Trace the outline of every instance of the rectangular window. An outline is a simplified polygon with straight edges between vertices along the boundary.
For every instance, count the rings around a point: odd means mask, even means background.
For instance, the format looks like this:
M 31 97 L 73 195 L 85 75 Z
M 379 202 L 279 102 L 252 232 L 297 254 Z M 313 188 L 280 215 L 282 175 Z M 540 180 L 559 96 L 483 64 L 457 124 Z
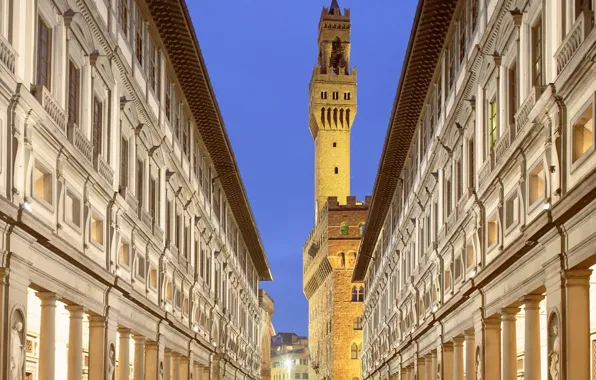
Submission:
M 339 93 L 337 92 L 333 92 L 332 96 L 333 98 L 333 100 L 338 100 L 339 98 Z
M 138 278 L 145 279 L 146 275 L 146 260 L 144 256 L 139 254 L 138 256 L 137 254 L 137 270 L 136 274 Z
M 497 244 L 498 240 L 498 223 L 496 214 L 494 214 L 488 219 L 487 224 L 487 248 L 489 248 Z
M 452 183 L 450 179 L 445 179 L 444 186 L 445 186 L 444 190 L 445 212 L 445 218 L 446 218 L 451 214 L 452 206 Z
M 436 107 L 437 105 L 437 122 L 440 120 L 442 112 L 442 78 L 440 75 L 439 78 L 436 84 L 437 92 Z
M 181 228 L 182 222 L 182 218 L 180 214 L 177 214 L 175 220 L 175 231 L 174 229 L 175 237 L 175 247 L 179 249 L 181 248 L 180 241 L 182 231 Z
M 505 206 L 505 228 L 508 229 L 517 224 L 518 220 L 519 210 L 519 202 L 518 197 L 516 192 L 512 193 L 506 201 Z
M 171 240 L 172 236 L 171 237 L 172 227 L 172 205 L 172 201 L 167 201 L 166 208 L 166 241 L 171 244 Z
M 158 211 L 158 200 L 159 202 L 158 195 L 159 191 L 157 179 L 151 176 L 149 184 L 149 212 L 155 225 L 159 223 L 157 215 Z
M 466 30 L 466 22 L 465 24 L 466 15 L 465 8 L 464 8 L 460 17 L 459 24 L 459 50 L 460 56 L 459 58 L 460 62 L 463 62 L 466 56 L 467 42 L 466 35 L 467 37 Z
M 351 93 L 349 92 L 345 92 L 344 95 L 344 100 L 350 100 L 351 98 Z
M 471 0 L 470 7 L 470 29 L 472 33 L 475 32 L 478 22 L 478 0 Z
M 144 178 L 144 162 L 141 158 L 137 158 L 137 168 L 136 187 L 137 185 L 136 192 L 137 200 L 139 205 L 139 209 L 143 209 L 143 200 Z
M 462 160 L 460 159 L 456 161 L 455 167 L 456 195 L 455 193 L 456 202 L 460 200 L 463 194 L 463 188 L 462 167 Z
M 165 81 L 164 90 L 165 94 L 164 99 L 164 109 L 166 117 L 170 122 L 171 118 L 171 96 L 172 86 L 170 81 L 167 75 L 166 74 Z
M 129 6 L 128 1 L 130 0 L 120 0 L 119 3 L 118 16 L 119 22 L 123 33 L 127 38 L 129 31 Z
M 456 59 L 455 40 L 455 36 L 452 38 L 454 38 L 452 42 L 448 51 L 448 89 L 451 90 L 454 84 L 455 80 Z
M 119 257 L 119 264 L 129 268 L 130 264 L 130 245 L 126 242 L 122 242 L 122 244 L 120 248 Z
M 468 142 L 468 187 L 471 188 L 475 188 L 475 156 L 474 137 L 472 137 Z
M 509 122 L 512 126 L 515 122 L 515 116 L 517 112 L 518 108 L 518 92 L 519 90 L 518 85 L 517 61 L 514 61 L 509 69 L 508 74 L 508 87 L 509 113 Z
M 102 154 L 103 130 L 103 103 L 95 96 L 93 100 L 93 124 L 92 137 L 93 153 L 96 157 Z
M 594 106 L 591 101 L 589 105 L 573 123 L 572 130 L 572 163 L 574 163 L 589 152 L 593 151 L 594 143 Z
M 52 205 L 53 201 L 53 183 L 52 172 L 37 160 L 35 160 L 32 177 L 33 187 L 33 194 L 35 199 L 40 200 L 44 202 L 48 205 Z
M 541 162 L 530 171 L 528 184 L 529 188 L 528 197 L 529 205 L 532 205 L 545 197 L 545 175 L 544 166 Z
M 159 68 L 159 53 L 157 48 L 153 40 L 149 37 L 147 38 L 148 50 L 148 70 L 147 68 L 148 79 L 150 87 L 159 100 L 160 77 Z
M 488 143 L 489 151 L 493 149 L 497 141 L 498 136 L 497 123 L 497 106 L 496 99 L 492 98 L 494 99 L 489 102 L 488 107 Z
M 182 139 L 182 146 L 184 154 L 188 157 L 190 152 L 189 146 L 190 128 L 190 120 L 184 112 L 183 114 L 183 118 Z
M 151 265 L 151 268 L 149 272 L 149 287 L 154 290 L 158 289 L 157 288 L 158 282 L 158 273 L 156 268 Z
M 577 19 L 583 11 L 590 11 L 592 8 L 591 0 L 575 0 L 575 19 Z
M 78 124 L 79 120 L 79 111 L 80 89 L 80 71 L 72 61 L 69 61 L 69 85 L 68 112 L 69 122 L 73 123 Z
M 120 189 L 126 189 L 128 185 L 129 167 L 129 143 L 127 138 L 123 137 L 121 139 L 121 144 L 120 161 L 121 165 L 120 170 Z
M 140 10 L 137 6 L 135 9 L 135 47 L 136 57 L 138 62 L 141 67 L 144 63 L 143 57 L 144 39 L 144 33 L 145 21 Z
M 52 37 L 52 33 L 50 28 L 40 16 L 38 20 L 37 49 L 37 84 L 45 87 L 49 89 L 51 80 L 51 53 L 52 45 L 51 41 Z
M 76 195 L 75 195 L 70 189 L 66 191 L 65 206 L 64 204 L 65 210 L 64 217 L 66 221 L 80 229 L 81 225 L 81 203 L 80 198 Z
M 532 28 L 532 77 L 534 86 L 542 86 L 544 81 L 543 76 L 543 50 L 542 27 L 542 20 L 538 20 L 536 24 Z
M 93 211 L 91 216 L 90 231 L 90 240 L 94 243 L 102 247 L 103 247 L 104 243 L 104 225 L 103 218 L 97 213 Z

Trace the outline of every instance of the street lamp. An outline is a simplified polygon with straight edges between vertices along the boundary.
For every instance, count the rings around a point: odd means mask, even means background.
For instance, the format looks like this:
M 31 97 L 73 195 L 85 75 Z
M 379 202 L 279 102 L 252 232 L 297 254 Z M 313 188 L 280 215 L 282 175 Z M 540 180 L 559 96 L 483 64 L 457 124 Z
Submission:
M 291 378 L 291 370 L 292 364 L 293 364 L 291 359 L 287 358 L 286 359 L 284 363 L 287 369 L 288 373 L 288 380 L 292 379 Z

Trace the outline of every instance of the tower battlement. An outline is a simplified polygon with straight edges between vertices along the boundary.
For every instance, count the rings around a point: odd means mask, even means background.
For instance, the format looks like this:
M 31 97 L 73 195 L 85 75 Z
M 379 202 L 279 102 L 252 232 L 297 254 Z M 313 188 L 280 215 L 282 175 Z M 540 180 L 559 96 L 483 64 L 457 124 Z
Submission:
M 335 8 L 331 7 L 327 8 L 325 7 L 322 12 L 320 20 L 320 24 L 326 21 L 331 21 L 350 22 L 350 8 L 343 8 L 343 14 L 339 7 Z
M 327 198 L 327 209 L 330 211 L 345 210 L 364 209 L 368 209 L 370 205 L 371 200 L 371 196 L 366 196 L 364 201 L 358 201 L 356 196 L 347 196 L 345 204 L 340 204 L 337 196 L 332 196 Z

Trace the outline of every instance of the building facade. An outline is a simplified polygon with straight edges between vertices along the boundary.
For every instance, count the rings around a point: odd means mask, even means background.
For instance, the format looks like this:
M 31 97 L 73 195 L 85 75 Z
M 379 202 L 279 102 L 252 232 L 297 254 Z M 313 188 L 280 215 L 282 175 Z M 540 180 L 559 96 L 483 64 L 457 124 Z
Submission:
M 259 293 L 259 304 L 260 302 L 262 316 L 261 321 L 261 380 L 271 380 L 271 339 L 275 334 L 271 319 L 274 311 L 274 303 L 272 299 L 266 291 L 260 288 Z
M 299 336 L 294 333 L 279 333 L 271 337 L 271 380 L 279 380 L 308 379 L 309 366 L 308 343 L 308 338 Z
M 0 325 L 0 378 L 13 380 L 98 379 L 256 379 L 260 377 L 262 316 L 258 296 L 258 281 L 271 280 L 270 270 L 219 112 L 185 2 L 149 0 L 0 0 Z
M 596 262 L 596 162 L 594 132 L 596 77 L 592 58 L 596 52 L 593 1 L 486 0 L 420 0 L 416 14 L 362 242 L 352 280 L 364 280 L 367 290 L 364 315 L 363 377 L 367 379 L 568 379 L 595 378 L 596 322 L 593 266 Z
M 350 195 L 350 132 L 356 112 L 356 70 L 350 66 L 350 9 L 339 9 L 337 1 L 333 0 L 330 7 L 323 9 L 320 20 L 318 41 L 319 51 L 318 62 L 314 69 L 310 85 L 309 127 L 315 143 L 315 225 L 303 247 L 303 288 L 309 304 L 309 317 L 310 379 L 359 379 L 361 374 L 360 359 L 362 340 L 360 318 L 362 314 L 362 302 L 364 295 L 363 283 L 352 283 L 351 278 L 361 234 L 368 207 L 367 202 L 360 202 Z

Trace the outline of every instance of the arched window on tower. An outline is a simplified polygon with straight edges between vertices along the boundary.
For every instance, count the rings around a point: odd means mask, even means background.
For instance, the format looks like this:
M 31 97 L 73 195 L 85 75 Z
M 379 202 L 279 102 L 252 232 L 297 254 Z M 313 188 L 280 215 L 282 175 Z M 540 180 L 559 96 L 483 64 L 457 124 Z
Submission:
M 355 285 L 352 289 L 352 302 L 358 302 L 358 290 L 356 286 Z
M 352 343 L 351 348 L 351 359 L 358 359 L 358 345 L 356 343 Z
M 345 253 L 341 252 L 338 256 L 339 256 L 339 261 L 338 265 L 340 269 L 345 269 L 345 263 L 346 265 L 345 257 Z
M 364 300 L 364 294 L 365 296 L 364 287 L 362 286 L 360 286 L 358 290 L 358 302 L 363 302 Z
M 335 167 L 334 172 L 336 174 L 338 174 L 338 167 Z

